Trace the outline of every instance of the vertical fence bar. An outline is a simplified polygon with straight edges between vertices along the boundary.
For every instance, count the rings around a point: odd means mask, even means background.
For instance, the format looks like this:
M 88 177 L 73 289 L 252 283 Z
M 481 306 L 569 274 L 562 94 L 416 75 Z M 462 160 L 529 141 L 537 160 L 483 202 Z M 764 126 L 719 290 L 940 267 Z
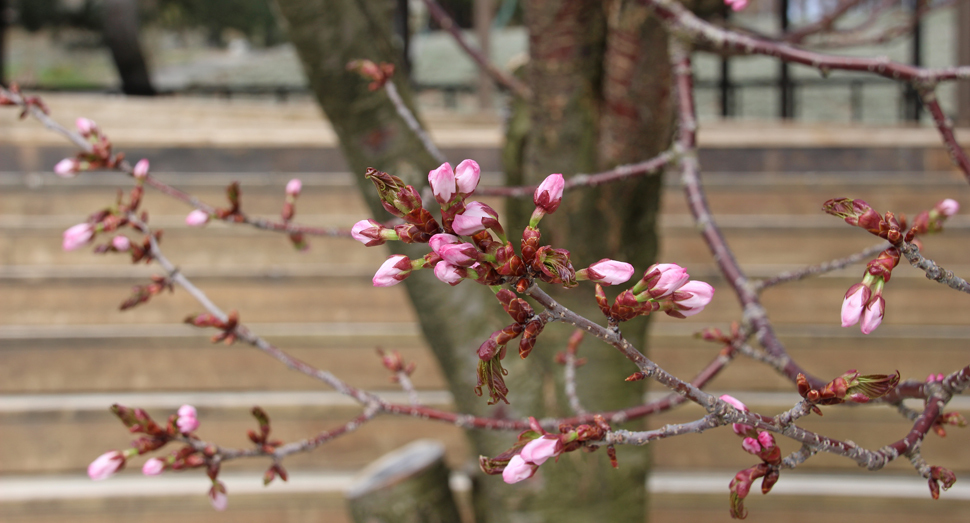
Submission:
M 918 67 L 922 65 L 922 22 L 919 13 L 920 9 L 923 4 L 921 0 L 912 0 L 912 5 L 913 29 L 910 48 L 911 54 L 911 64 Z M 910 85 L 906 89 L 907 111 L 907 119 L 917 122 L 921 119 L 922 107 L 918 94 L 914 88 Z M 967 30 L 964 27 L 962 31 Z
M 856 80 L 851 82 L 850 87 L 850 102 L 851 122 L 858 122 L 862 121 L 862 107 L 863 83 L 860 81 Z
M 5 71 L 6 63 L 5 59 L 6 55 L 6 48 L 5 44 L 6 40 L 7 18 L 8 4 L 7 0 L 0 0 L 0 85 L 7 86 L 6 82 Z
M 958 0 L 954 31 L 957 35 L 957 42 L 956 63 L 960 65 L 970 65 L 970 18 L 970 0 Z M 964 126 L 970 126 L 970 80 L 958 81 L 956 86 L 957 92 L 957 125 Z
M 785 62 L 781 62 L 779 73 L 779 89 L 780 99 L 779 116 L 783 119 L 791 119 L 793 116 L 793 105 L 791 83 L 789 65 Z M 779 0 L 779 17 L 781 32 L 783 33 L 787 32 L 789 25 L 788 10 L 789 12 L 789 0 Z
M 720 66 L 720 76 L 719 85 L 721 117 L 726 118 L 732 116 L 732 101 L 732 87 L 730 81 L 730 59 L 726 56 L 722 56 Z M 722 4 L 722 9 L 724 20 L 727 21 L 730 15 L 731 10 L 726 4 Z

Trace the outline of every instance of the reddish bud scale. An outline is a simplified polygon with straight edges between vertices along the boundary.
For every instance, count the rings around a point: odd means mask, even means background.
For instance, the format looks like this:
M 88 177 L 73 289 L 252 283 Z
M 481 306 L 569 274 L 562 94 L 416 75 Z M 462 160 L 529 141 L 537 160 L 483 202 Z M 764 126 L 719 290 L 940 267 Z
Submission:
M 575 270 L 570 261 L 570 254 L 568 250 L 562 249 L 554 249 L 550 246 L 542 246 L 536 251 L 536 255 L 530 266 L 536 271 L 538 278 L 548 283 L 562 284 L 566 289 L 577 285 Z
M 607 454 L 610 460 L 611 465 L 614 469 L 618 469 L 618 463 L 616 454 L 616 450 L 613 444 L 607 445 Z
M 490 405 L 503 401 L 507 404 L 509 403 L 506 397 L 509 391 L 504 381 L 504 376 L 508 372 L 502 367 L 500 358 L 493 358 L 487 361 L 480 360 L 478 365 L 477 378 L 477 384 L 474 390 L 475 394 L 479 396 L 483 395 L 482 386 L 487 387 L 489 391 L 489 395 L 490 399 L 488 403 Z
M 640 371 L 639 371 L 627 377 L 624 381 L 631 382 L 636 381 L 640 381 L 646 378 L 647 376 L 648 375 Z
M 521 246 L 521 251 L 523 260 L 527 265 L 531 265 L 534 261 L 537 252 L 539 248 L 539 242 L 541 237 L 541 233 L 538 229 L 531 227 L 526 227 L 523 231 Z
M 541 333 L 544 328 L 544 322 L 536 318 L 527 323 L 523 332 L 519 347 L 519 354 L 522 359 L 524 359 L 530 354 L 536 343 L 538 335 Z
M 880 253 L 878 257 L 867 264 L 867 273 L 877 277 L 882 277 L 887 283 L 890 279 L 892 271 L 898 264 L 900 260 L 900 252 L 894 247 L 890 247 Z

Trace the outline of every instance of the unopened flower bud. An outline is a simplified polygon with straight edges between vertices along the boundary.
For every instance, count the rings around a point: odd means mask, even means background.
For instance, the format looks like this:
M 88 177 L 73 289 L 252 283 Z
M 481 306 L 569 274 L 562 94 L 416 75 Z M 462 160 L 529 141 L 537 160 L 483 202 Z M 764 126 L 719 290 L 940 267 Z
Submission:
M 373 285 L 377 287 L 386 287 L 396 285 L 408 277 L 412 269 L 411 262 L 407 256 L 401 255 L 392 255 L 386 260 L 378 270 L 372 280 Z
M 301 193 L 302 187 L 302 183 L 300 179 L 295 178 L 290 180 L 287 184 L 285 188 L 285 192 L 287 195 L 295 198 Z
M 846 292 L 842 306 L 841 319 L 843 327 L 848 327 L 856 324 L 862 315 L 864 307 L 869 301 L 871 294 L 869 287 L 863 283 L 856 283 Z
M 429 184 L 436 199 L 439 204 L 445 205 L 449 203 L 456 192 L 456 178 L 454 173 L 450 164 L 446 162 L 442 164 L 436 169 L 429 172 L 428 178 Z
M 458 193 L 467 196 L 473 193 L 476 189 L 480 180 L 480 166 L 473 160 L 467 159 L 458 164 L 455 170 L 455 180 Z
M 714 288 L 710 285 L 704 282 L 698 281 L 689 281 L 678 289 L 674 294 L 677 311 L 686 316 L 691 316 L 700 313 L 712 300 L 714 292 Z
M 158 458 L 151 458 L 145 462 L 142 471 L 144 475 L 151 476 L 158 475 L 162 473 L 166 467 L 166 463 L 162 460 Z
M 78 160 L 71 158 L 65 158 L 57 163 L 54 168 L 54 172 L 59 176 L 66 178 L 70 178 L 76 176 L 79 171 L 80 167 Z
M 150 165 L 149 160 L 145 159 L 140 159 L 135 165 L 133 169 L 133 176 L 137 179 L 142 179 L 146 178 L 149 172 Z
M 445 261 L 442 261 L 435 265 L 434 272 L 435 276 L 441 281 L 453 286 L 459 284 L 468 275 L 464 268 L 453 265 Z
M 862 312 L 861 323 L 861 330 L 863 334 L 869 334 L 875 330 L 881 323 L 884 317 L 885 301 L 882 296 L 875 296 L 865 307 Z
M 97 124 L 93 121 L 87 118 L 80 117 L 76 119 L 76 127 L 79 133 L 86 138 L 98 132 L 98 128 Z
M 197 418 L 197 411 L 192 405 L 184 405 L 178 409 L 176 424 L 181 432 L 185 434 L 195 431 L 199 426 L 199 422 Z
M 689 275 L 686 269 L 676 264 L 665 263 L 663 264 L 656 264 L 650 267 L 646 270 L 642 279 L 631 289 L 635 294 L 639 294 L 645 291 L 649 292 L 650 297 L 655 298 L 663 297 L 671 294 L 679 289 L 689 281 Z
M 208 222 L 210 218 L 209 214 L 201 210 L 197 209 L 190 212 L 187 216 L 185 220 L 186 224 L 193 227 L 199 227 L 203 226 Z
M 210 503 L 213 508 L 218 511 L 222 511 L 226 510 L 228 503 L 225 486 L 220 482 L 214 481 L 213 485 L 208 494 Z
M 461 243 L 459 244 L 445 244 L 440 246 L 435 252 L 445 261 L 453 265 L 463 267 L 470 267 L 479 261 L 480 254 L 475 247 L 475 246 L 469 243 Z
M 934 209 L 942 215 L 946 217 L 950 217 L 954 215 L 959 211 L 960 207 L 959 203 L 952 199 L 944 199 L 935 205 Z
M 503 479 L 506 483 L 511 484 L 520 482 L 533 476 L 538 467 L 533 464 L 527 463 L 519 454 L 511 458 L 502 473 Z
M 634 268 L 631 264 L 605 258 L 590 265 L 588 268 L 577 271 L 577 280 L 587 279 L 591 281 L 608 285 L 617 285 L 628 281 L 634 272 Z
M 73 226 L 64 231 L 63 236 L 62 248 L 66 251 L 76 250 L 91 241 L 94 235 L 94 228 L 91 224 L 85 223 L 81 223 Z
M 750 437 L 745 437 L 742 442 L 742 448 L 746 451 L 752 454 L 757 455 L 761 452 L 762 448 L 758 440 L 754 438 Z
M 739 400 L 729 395 L 723 395 L 719 398 L 735 408 L 744 412 L 748 412 L 747 407 Z M 731 425 L 733 430 L 736 434 L 744 436 L 754 430 L 751 426 L 745 424 L 735 423 Z
M 119 451 L 112 451 L 101 455 L 92 462 L 88 467 L 87 472 L 89 477 L 93 480 L 102 480 L 106 479 L 124 467 L 126 460 L 125 455 Z
M 493 227 L 497 222 L 498 214 L 490 207 L 480 202 L 475 201 L 467 204 L 463 213 L 455 216 L 452 226 L 457 235 L 470 236 L 487 228 Z
M 131 243 L 129 239 L 125 236 L 121 235 L 116 235 L 112 240 L 112 247 L 116 250 L 121 252 L 125 252 L 130 249 Z
M 724 0 L 725 5 L 729 6 L 733 11 L 737 12 L 742 10 L 746 8 L 748 4 L 748 0 Z
M 558 173 L 547 176 L 541 184 L 536 189 L 534 195 L 534 204 L 546 214 L 550 214 L 556 211 L 561 203 L 564 186 L 564 180 L 563 175 Z
M 525 461 L 537 465 L 541 465 L 548 459 L 557 455 L 557 449 L 559 446 L 559 438 L 555 436 L 544 436 L 533 440 L 524 446 L 520 454 Z
M 385 227 L 376 221 L 371 219 L 367 219 L 356 222 L 351 230 L 351 237 L 369 247 L 384 244 L 388 239 L 393 240 L 399 239 L 396 232 Z

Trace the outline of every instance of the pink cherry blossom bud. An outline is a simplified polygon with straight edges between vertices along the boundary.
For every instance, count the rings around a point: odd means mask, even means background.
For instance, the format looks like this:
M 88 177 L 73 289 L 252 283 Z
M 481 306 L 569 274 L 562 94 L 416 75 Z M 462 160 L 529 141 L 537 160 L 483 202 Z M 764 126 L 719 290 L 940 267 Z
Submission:
M 877 296 L 865 306 L 862 312 L 861 323 L 861 331 L 865 334 L 869 334 L 875 330 L 882 322 L 884 315 L 885 301 L 882 296 Z
M 436 253 L 441 256 L 443 260 L 450 264 L 462 267 L 470 267 L 478 262 L 479 254 L 475 246 L 469 243 L 461 243 L 459 244 L 446 244 L 440 246 Z
M 228 503 L 225 486 L 220 482 L 216 482 L 209 491 L 208 495 L 211 506 L 218 511 L 225 511 L 227 507 Z
M 533 476 L 538 466 L 526 462 L 519 454 L 511 458 L 503 471 L 503 479 L 506 483 L 511 484 L 517 483 Z
M 555 212 L 561 203 L 564 186 L 564 179 L 562 175 L 557 173 L 547 176 L 541 184 L 536 189 L 534 195 L 534 204 L 548 214 Z
M 197 417 L 197 411 L 194 406 L 186 404 L 182 406 L 178 409 L 177 413 L 179 417 L 190 417 L 194 418 Z
M 861 283 L 856 283 L 847 290 L 842 306 L 841 315 L 842 327 L 848 327 L 854 325 L 858 322 L 863 313 L 863 309 L 870 299 L 871 293 L 870 288 Z
M 119 235 L 112 238 L 112 245 L 114 249 L 121 252 L 125 252 L 129 250 L 131 245 L 130 240 L 125 236 Z
M 436 169 L 429 172 L 428 179 L 430 185 L 437 202 L 443 204 L 450 202 L 456 191 L 456 178 L 454 173 L 450 164 L 446 162 L 441 165 Z
M 462 281 L 466 275 L 464 268 L 458 267 L 444 261 L 439 261 L 434 268 L 434 275 L 440 280 L 451 285 L 456 285 Z
M 455 179 L 458 193 L 462 194 L 466 196 L 471 194 L 476 190 L 480 180 L 480 166 L 473 160 L 467 159 L 459 163 L 455 171 Z
M 651 297 L 656 298 L 663 297 L 671 294 L 679 289 L 689 281 L 689 274 L 684 268 L 676 264 L 666 263 L 653 265 L 645 271 L 643 279 L 634 287 L 633 292 L 637 295 L 647 289 Z
M 385 240 L 381 233 L 384 228 L 381 224 L 371 219 L 367 219 L 356 222 L 351 230 L 351 234 L 354 239 L 369 247 L 384 244 Z
M 628 281 L 634 272 L 634 268 L 631 264 L 605 258 L 590 265 L 588 268 L 577 271 L 577 277 L 587 279 L 591 281 L 608 285 L 617 285 Z
M 119 451 L 112 451 L 101 455 L 92 462 L 88 467 L 87 472 L 89 477 L 93 480 L 102 480 L 106 479 L 121 469 L 125 464 L 126 460 L 124 454 Z
M 146 178 L 149 173 L 150 164 L 147 159 L 140 159 L 135 165 L 133 169 L 133 176 L 137 179 L 142 179 Z
M 84 117 L 76 118 L 76 126 L 78 131 L 81 135 L 88 138 L 91 134 L 96 133 L 98 129 L 97 124 L 93 121 Z
M 182 434 L 187 434 L 197 430 L 200 424 L 197 418 L 193 416 L 179 416 L 177 419 L 176 424 Z
M 734 12 L 740 11 L 746 8 L 748 4 L 748 0 L 725 0 L 725 4 L 731 8 Z
M 760 431 L 758 435 L 757 439 L 763 449 L 768 450 L 772 449 L 775 445 L 775 441 L 773 436 L 770 432 Z
M 434 252 L 439 253 L 440 248 L 445 245 L 462 243 L 461 239 L 457 236 L 451 234 L 441 233 L 439 234 L 433 235 L 429 241 L 429 245 Z
M 940 373 L 939 372 L 936 376 L 936 381 L 940 382 L 944 381 L 945 377 L 944 374 Z
M 151 458 L 145 462 L 142 471 L 144 475 L 151 476 L 157 475 L 161 474 L 164 470 L 166 465 L 164 461 L 158 458 Z
M 57 163 L 54 168 L 54 172 L 61 177 L 68 178 L 75 177 L 79 170 L 79 164 L 77 160 L 72 158 L 66 158 Z
M 407 256 L 401 255 L 392 255 L 386 260 L 378 270 L 372 280 L 374 286 L 379 287 L 386 287 L 396 285 L 405 279 L 410 273 L 412 269 L 410 260 Z
M 941 214 L 947 217 L 953 216 L 958 212 L 960 207 L 959 203 L 952 199 L 944 199 L 936 204 L 935 209 Z
M 704 282 L 698 281 L 689 281 L 678 289 L 675 293 L 680 294 L 685 293 L 690 295 L 689 298 L 677 300 L 678 306 L 688 308 L 679 311 L 685 316 L 691 316 L 699 313 L 712 301 L 714 290 L 712 286 Z
M 557 447 L 559 443 L 559 438 L 554 436 L 552 437 L 545 437 L 545 436 L 533 440 L 524 446 L 520 454 L 524 461 L 537 465 L 541 465 L 548 459 L 557 455 Z
M 302 187 L 302 183 L 300 179 L 294 179 L 290 180 L 287 184 L 285 190 L 286 194 L 293 197 L 297 197 L 301 193 Z
M 742 448 L 749 453 L 757 455 L 762 451 L 761 446 L 758 440 L 754 438 L 750 437 L 745 437 L 742 442 Z
M 735 398 L 729 395 L 721 395 L 720 399 L 728 403 L 737 409 L 743 412 L 748 412 L 747 407 L 741 402 Z M 754 429 L 751 426 L 737 423 L 732 423 L 732 430 L 739 435 L 745 435 Z
M 187 216 L 185 221 L 188 226 L 197 227 L 203 226 L 208 222 L 210 218 L 209 214 L 201 210 L 197 209 L 190 212 Z
M 465 206 L 465 210 L 462 214 L 455 216 L 452 227 L 457 234 L 465 236 L 469 236 L 483 230 L 487 227 L 484 222 L 493 219 L 497 219 L 497 213 L 490 207 L 480 202 L 474 201 L 469 203 Z
M 62 248 L 66 251 L 76 250 L 91 241 L 94 235 L 94 229 L 92 225 L 85 223 L 81 223 L 73 226 L 64 231 L 63 236 Z

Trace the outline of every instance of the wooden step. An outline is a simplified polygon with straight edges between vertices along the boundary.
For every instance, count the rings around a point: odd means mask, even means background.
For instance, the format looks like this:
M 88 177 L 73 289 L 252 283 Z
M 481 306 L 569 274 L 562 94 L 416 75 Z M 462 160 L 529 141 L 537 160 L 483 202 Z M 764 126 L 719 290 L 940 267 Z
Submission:
M 291 371 L 250 346 L 209 343 L 209 335 L 182 325 L 161 324 L 51 329 L 46 327 L 0 329 L 0 394 L 165 391 L 287 391 L 313 389 L 321 385 Z M 831 380 L 853 367 L 865 373 L 890 373 L 897 369 L 904 371 L 903 379 L 921 380 L 931 373 L 950 372 L 967 364 L 964 351 L 967 327 L 917 327 L 885 325 L 867 337 L 853 329 L 844 329 L 834 323 L 827 325 L 778 326 L 778 334 L 792 356 L 812 374 Z M 374 352 L 376 347 L 400 351 L 405 360 L 416 362 L 415 386 L 422 390 L 443 390 L 445 382 L 430 351 L 418 336 L 417 324 L 394 324 L 304 324 L 252 325 L 253 329 L 294 356 L 332 372 L 354 386 L 382 389 L 390 387 L 387 374 Z M 696 328 L 685 324 L 656 324 L 647 353 L 661 367 L 688 380 L 717 355 L 721 346 L 691 337 Z M 757 362 L 740 357 L 711 382 L 713 387 L 735 390 L 792 391 L 792 384 Z M 590 339 L 580 348 L 583 353 L 611 349 Z M 550 358 L 560 348 L 540 346 L 534 351 L 535 357 Z M 567 328 L 551 324 L 550 329 Z M 591 370 L 580 368 L 579 375 Z M 228 372 L 212 372 L 218 368 Z

